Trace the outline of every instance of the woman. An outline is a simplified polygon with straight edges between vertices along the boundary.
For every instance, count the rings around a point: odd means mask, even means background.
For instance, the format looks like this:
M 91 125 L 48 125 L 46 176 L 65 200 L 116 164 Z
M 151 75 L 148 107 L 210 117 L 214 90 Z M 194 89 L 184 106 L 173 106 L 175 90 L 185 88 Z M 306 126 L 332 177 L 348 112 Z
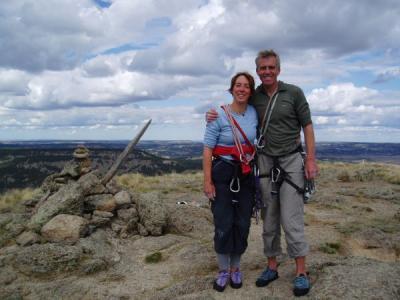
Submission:
M 217 110 L 218 118 L 214 121 L 207 124 L 204 139 L 203 164 L 204 180 L 204 194 L 210 199 L 215 228 L 214 243 L 219 268 L 219 272 L 214 284 L 214 289 L 222 292 L 228 283 L 234 288 L 240 288 L 242 284 L 242 274 L 240 270 L 240 259 L 247 247 L 247 242 L 250 226 L 254 195 L 254 180 L 250 166 L 255 153 L 253 143 L 256 137 L 257 117 L 255 109 L 248 105 L 248 100 L 254 92 L 254 78 L 246 72 L 241 72 L 232 77 L 229 91 L 233 97 L 232 103 Z

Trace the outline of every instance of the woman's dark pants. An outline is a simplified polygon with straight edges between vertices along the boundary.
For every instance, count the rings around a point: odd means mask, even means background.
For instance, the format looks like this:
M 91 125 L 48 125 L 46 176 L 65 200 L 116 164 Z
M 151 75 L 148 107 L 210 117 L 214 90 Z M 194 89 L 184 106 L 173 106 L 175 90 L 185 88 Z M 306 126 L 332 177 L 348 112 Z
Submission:
M 213 160 L 212 177 L 216 190 L 216 198 L 212 203 L 211 208 L 213 213 L 215 229 L 214 242 L 215 251 L 220 254 L 240 254 L 244 253 L 247 247 L 247 241 L 250 227 L 252 211 L 254 200 L 254 179 L 253 175 L 242 176 L 240 170 L 240 165 L 235 166 L 231 163 L 221 159 Z M 240 192 L 232 192 L 230 189 L 230 184 L 235 172 L 235 168 L 239 170 L 238 175 L 240 179 Z

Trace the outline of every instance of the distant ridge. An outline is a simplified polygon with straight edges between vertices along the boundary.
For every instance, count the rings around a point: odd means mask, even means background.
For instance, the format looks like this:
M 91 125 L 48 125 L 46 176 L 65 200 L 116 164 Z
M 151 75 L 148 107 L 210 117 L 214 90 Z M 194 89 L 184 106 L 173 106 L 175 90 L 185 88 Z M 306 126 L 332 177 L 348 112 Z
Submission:
M 125 147 L 129 141 L 83 141 L 46 140 L 42 141 L 0 141 L 0 192 L 13 188 L 38 187 L 46 176 L 56 172 L 60 172 L 66 161 L 71 160 L 73 150 L 79 144 L 84 144 L 90 151 L 95 168 L 107 168 Z M 118 173 L 129 173 L 136 172 L 147 175 L 154 175 L 175 172 L 182 172 L 192 170 L 200 170 L 203 146 L 201 142 L 191 141 L 141 141 Z M 400 164 L 400 143 L 356 143 L 322 142 L 317 144 L 317 159 L 321 161 L 366 162 L 374 162 Z
M 350 142 L 319 142 L 316 147 L 317 149 L 317 158 L 320 160 L 325 160 L 355 162 L 364 160 L 400 164 L 400 143 L 372 143 Z M 73 149 L 78 144 L 84 144 L 90 149 L 123 149 L 128 144 L 129 140 L 35 140 L 33 141 L 0 141 L 0 155 L 2 149 Z M 155 155 L 170 158 L 184 158 L 189 159 L 201 157 L 203 147 L 201 141 L 177 140 L 162 141 L 156 140 L 144 140 L 138 144 L 137 149 L 144 150 Z

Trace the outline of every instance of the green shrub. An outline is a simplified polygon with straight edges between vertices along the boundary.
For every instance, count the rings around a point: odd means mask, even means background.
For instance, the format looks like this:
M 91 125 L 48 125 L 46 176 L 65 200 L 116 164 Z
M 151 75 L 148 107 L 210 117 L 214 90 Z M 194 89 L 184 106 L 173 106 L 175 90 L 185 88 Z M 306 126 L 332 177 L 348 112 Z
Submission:
M 162 259 L 162 253 L 158 251 L 156 252 L 155 252 L 146 256 L 145 258 L 145 262 L 148 263 L 157 263 L 161 261 Z
M 335 254 L 340 250 L 341 246 L 341 244 L 337 242 L 338 243 L 325 243 L 321 245 L 320 244 L 319 250 L 322 252 L 329 254 Z

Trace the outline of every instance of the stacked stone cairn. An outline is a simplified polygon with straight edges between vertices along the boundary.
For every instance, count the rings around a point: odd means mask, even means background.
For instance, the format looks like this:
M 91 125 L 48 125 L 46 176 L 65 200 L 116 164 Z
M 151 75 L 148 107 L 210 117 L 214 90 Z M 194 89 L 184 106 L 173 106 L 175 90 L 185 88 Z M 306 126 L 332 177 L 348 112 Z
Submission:
M 89 156 L 89 150 L 84 146 L 79 145 L 73 153 L 74 159 L 66 163 L 63 169 L 60 173 L 50 175 L 44 181 L 41 187 L 41 192 L 39 197 L 25 203 L 28 211 L 32 214 L 24 232 L 18 236 L 16 240 L 19 245 L 26 246 L 36 243 L 50 242 L 74 244 L 81 238 L 91 235 L 97 228 L 109 229 L 116 237 L 125 238 L 131 235 L 139 235 L 143 236 L 152 235 L 162 235 L 167 225 L 167 211 L 155 192 L 139 195 L 135 195 L 119 187 L 113 179 L 104 184 L 98 171 L 91 169 L 91 162 Z

